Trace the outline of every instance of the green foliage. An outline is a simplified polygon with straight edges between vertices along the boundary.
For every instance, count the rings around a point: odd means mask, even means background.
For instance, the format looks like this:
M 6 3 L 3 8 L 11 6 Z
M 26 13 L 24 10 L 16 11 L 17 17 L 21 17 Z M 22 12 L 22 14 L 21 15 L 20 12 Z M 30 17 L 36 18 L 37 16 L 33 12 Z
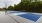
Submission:
M 26 1 L 21 1 L 18 5 L 14 5 L 14 7 L 10 6 L 9 5 L 8 10 L 11 10 L 20 11 L 24 10 L 28 12 L 42 12 L 42 3 L 40 3 L 40 1 L 35 0 L 35 2 L 31 2 L 34 0 L 30 0 Z
M 14 10 L 14 7 L 10 6 L 9 5 L 8 10 Z

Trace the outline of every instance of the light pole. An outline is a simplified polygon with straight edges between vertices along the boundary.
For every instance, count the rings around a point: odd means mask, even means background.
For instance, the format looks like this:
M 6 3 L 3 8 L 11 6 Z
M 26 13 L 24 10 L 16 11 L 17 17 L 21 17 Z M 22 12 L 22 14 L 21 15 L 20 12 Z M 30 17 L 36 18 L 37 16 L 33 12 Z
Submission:
M 7 8 L 7 4 L 5 4 L 5 14 L 6 16 Z
M 3 2 L 5 5 L 5 14 L 6 16 L 7 8 L 7 2 Z

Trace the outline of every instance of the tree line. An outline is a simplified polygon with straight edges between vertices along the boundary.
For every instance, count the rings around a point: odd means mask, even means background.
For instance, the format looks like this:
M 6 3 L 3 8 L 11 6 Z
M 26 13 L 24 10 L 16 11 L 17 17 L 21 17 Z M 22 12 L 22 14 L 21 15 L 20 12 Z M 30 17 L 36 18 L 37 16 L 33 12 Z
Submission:
M 8 6 L 7 10 L 19 11 L 23 11 L 30 12 L 37 12 L 42 13 L 42 1 L 39 1 L 35 0 L 35 2 L 34 2 L 31 0 L 29 1 L 21 1 L 17 6 L 15 3 L 14 7 L 12 6 Z

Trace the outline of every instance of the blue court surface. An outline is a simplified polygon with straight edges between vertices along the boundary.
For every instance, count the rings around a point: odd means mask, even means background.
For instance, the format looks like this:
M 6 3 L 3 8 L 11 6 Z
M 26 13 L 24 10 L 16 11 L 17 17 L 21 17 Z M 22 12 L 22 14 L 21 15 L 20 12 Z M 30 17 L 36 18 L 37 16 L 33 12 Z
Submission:
M 12 13 L 18 13 L 16 14 L 20 13 L 19 14 L 20 15 L 16 15 L 18 16 L 31 20 L 35 22 L 42 16 L 40 15 L 30 13 L 24 14 L 20 14 L 21 13 L 20 12 L 9 12 Z
M 17 15 L 27 19 L 31 20 L 36 22 L 41 16 L 41 15 L 29 14 L 24 14 L 20 15 Z

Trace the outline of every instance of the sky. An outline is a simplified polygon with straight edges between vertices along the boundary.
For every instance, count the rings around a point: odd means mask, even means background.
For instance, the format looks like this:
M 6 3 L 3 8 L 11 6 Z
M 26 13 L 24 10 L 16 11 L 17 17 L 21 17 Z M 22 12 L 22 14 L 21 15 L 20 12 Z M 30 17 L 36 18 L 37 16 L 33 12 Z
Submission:
M 0 0 L 0 8 L 5 7 L 5 5 L 6 3 L 8 7 L 10 5 L 14 6 L 14 4 L 17 4 L 21 2 L 21 0 Z
M 10 5 L 14 6 L 14 4 L 17 4 L 21 2 L 21 0 L 0 0 L 0 8 L 6 7 L 5 6 L 6 3 L 8 7 Z

